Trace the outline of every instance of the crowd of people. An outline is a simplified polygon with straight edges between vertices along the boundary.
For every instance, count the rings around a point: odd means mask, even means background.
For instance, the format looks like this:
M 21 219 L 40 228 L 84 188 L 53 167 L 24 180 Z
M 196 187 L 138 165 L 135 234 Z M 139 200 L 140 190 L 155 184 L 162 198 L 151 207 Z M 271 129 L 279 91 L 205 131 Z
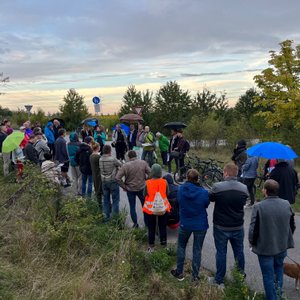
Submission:
M 184 267 L 186 247 L 191 235 L 193 236 L 192 281 L 199 281 L 202 248 L 208 228 L 208 218 L 207 209 L 210 203 L 214 203 L 213 216 L 213 234 L 216 251 L 216 273 L 214 277 L 209 278 L 209 282 L 223 288 L 226 271 L 227 244 L 230 242 L 239 272 L 245 277 L 244 233 L 244 209 L 249 197 L 250 201 L 248 207 L 253 207 L 248 239 L 253 252 L 257 254 L 263 277 L 266 299 L 276 299 L 276 293 L 282 293 L 283 281 L 283 263 L 287 249 L 293 247 L 293 234 L 295 230 L 294 216 L 290 204 L 294 203 L 298 185 L 298 178 L 293 161 L 268 160 L 265 170 L 265 182 L 263 188 L 264 201 L 256 203 L 255 193 L 253 189 L 259 163 L 258 157 L 251 157 L 246 154 L 247 144 L 241 139 L 234 150 L 231 163 L 226 164 L 223 171 L 224 180 L 213 185 L 208 191 L 199 184 L 200 174 L 194 168 L 180 176 L 186 176 L 186 181 L 180 186 L 175 184 L 170 173 L 173 159 L 177 168 L 184 165 L 184 158 L 189 149 L 189 143 L 184 137 L 181 129 L 171 129 L 171 140 L 159 132 L 153 134 L 148 126 L 139 125 L 137 129 L 131 124 L 128 136 L 118 124 L 112 134 L 112 145 L 106 144 L 106 135 L 103 126 L 96 126 L 93 130 L 84 124 L 81 134 L 81 142 L 79 135 L 74 132 L 70 133 L 68 143 L 66 139 L 66 130 L 60 125 L 58 119 L 45 125 L 44 133 L 40 126 L 31 127 L 27 120 L 20 129 L 24 134 L 24 138 L 20 145 L 22 152 L 27 160 L 41 167 L 41 172 L 55 183 L 68 187 L 72 184 L 76 194 L 89 199 L 94 195 L 104 216 L 104 223 L 120 213 L 120 188 L 126 192 L 130 210 L 129 211 L 133 228 L 140 227 L 136 209 L 136 197 L 140 202 L 145 224 L 148 231 L 148 250 L 150 254 L 155 248 L 155 241 L 157 226 L 161 246 L 167 246 L 167 225 L 173 228 L 179 227 L 177 247 L 177 267 L 170 273 L 180 281 L 184 279 Z M 0 141 L 0 152 L 4 140 L 12 131 L 9 121 L 1 123 Z M 170 172 L 164 175 L 162 166 L 153 162 L 156 143 L 160 150 L 163 165 Z M 3 153 L 4 175 L 8 172 L 6 167 L 11 158 Z

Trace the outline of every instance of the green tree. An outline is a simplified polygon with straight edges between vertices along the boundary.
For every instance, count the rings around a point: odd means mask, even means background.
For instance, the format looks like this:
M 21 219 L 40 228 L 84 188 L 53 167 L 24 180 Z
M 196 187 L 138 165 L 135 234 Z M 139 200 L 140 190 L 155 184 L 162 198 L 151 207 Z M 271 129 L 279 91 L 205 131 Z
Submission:
M 126 114 L 132 113 L 136 113 L 135 109 L 133 108 L 138 107 L 143 107 L 142 114 L 143 120 L 144 118 L 145 123 L 148 123 L 151 119 L 151 114 L 153 107 L 153 93 L 148 90 L 144 91 L 146 92 L 137 91 L 134 85 L 130 85 L 127 89 L 123 97 L 123 103 L 120 109 L 119 113 L 119 117 Z
M 263 70 L 261 74 L 254 77 L 255 82 L 264 94 L 263 98 L 257 98 L 256 104 L 264 109 L 258 113 L 264 118 L 266 126 L 270 128 L 279 128 L 281 133 L 290 131 L 300 127 L 300 48 L 300 44 L 293 48 L 293 41 L 289 40 L 280 43 L 281 48 L 279 52 L 270 51 L 269 67 Z
M 12 116 L 12 111 L 11 111 L 7 108 L 3 108 L 0 104 L 0 119 L 10 117 Z
M 64 104 L 60 105 L 61 116 L 64 120 L 66 129 L 71 130 L 75 130 L 73 129 L 77 128 L 81 121 L 89 116 L 88 109 L 88 108 L 84 102 L 84 97 L 78 94 L 76 90 L 74 89 L 70 89 L 67 94 L 63 99 L 64 103 Z
M 243 117 L 247 119 L 249 119 L 260 111 L 261 108 L 257 105 L 256 106 L 257 98 L 261 98 L 261 94 L 254 88 L 250 88 L 244 93 L 246 94 L 241 95 L 236 103 L 234 108 L 237 113 L 237 116 Z
M 46 125 L 48 119 L 44 111 L 40 108 L 38 108 L 37 111 L 32 114 L 31 113 L 30 120 L 33 125 L 37 122 L 41 123 L 42 127 L 44 125 Z
M 156 95 L 155 100 L 154 114 L 152 123 L 154 128 L 160 130 L 164 123 L 174 121 L 188 122 L 191 116 L 190 117 L 192 102 L 192 100 L 188 90 L 184 91 L 181 89 L 179 84 L 175 81 L 170 81 L 160 88 Z

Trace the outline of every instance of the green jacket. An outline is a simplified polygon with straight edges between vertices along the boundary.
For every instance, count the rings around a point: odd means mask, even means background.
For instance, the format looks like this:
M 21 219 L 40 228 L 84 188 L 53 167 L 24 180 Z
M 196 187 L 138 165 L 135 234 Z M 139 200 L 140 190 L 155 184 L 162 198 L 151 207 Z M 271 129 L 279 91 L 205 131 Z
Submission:
M 161 152 L 163 152 L 168 151 L 169 145 L 169 141 L 167 137 L 163 135 L 161 135 L 159 139 L 159 147 Z

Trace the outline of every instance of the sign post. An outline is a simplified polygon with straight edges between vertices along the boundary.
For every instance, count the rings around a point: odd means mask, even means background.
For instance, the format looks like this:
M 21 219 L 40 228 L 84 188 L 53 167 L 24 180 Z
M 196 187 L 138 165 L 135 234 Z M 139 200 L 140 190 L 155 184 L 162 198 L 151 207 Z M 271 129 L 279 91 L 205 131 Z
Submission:
M 136 107 L 134 108 L 136 113 L 139 115 L 141 115 L 142 111 L 143 111 L 143 107 Z
M 94 104 L 94 108 L 96 116 L 97 115 L 100 113 L 101 109 L 100 105 L 101 99 L 99 97 L 95 96 L 96 97 L 93 97 L 92 101 Z

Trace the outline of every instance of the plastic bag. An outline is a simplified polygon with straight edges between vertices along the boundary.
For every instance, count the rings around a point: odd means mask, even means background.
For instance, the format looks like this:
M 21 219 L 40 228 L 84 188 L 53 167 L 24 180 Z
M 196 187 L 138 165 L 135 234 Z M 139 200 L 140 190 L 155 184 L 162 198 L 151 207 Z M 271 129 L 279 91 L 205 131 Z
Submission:
M 164 215 L 166 212 L 166 207 L 164 201 L 164 200 L 161 195 L 160 192 L 156 192 L 153 203 L 152 210 L 153 215 Z

